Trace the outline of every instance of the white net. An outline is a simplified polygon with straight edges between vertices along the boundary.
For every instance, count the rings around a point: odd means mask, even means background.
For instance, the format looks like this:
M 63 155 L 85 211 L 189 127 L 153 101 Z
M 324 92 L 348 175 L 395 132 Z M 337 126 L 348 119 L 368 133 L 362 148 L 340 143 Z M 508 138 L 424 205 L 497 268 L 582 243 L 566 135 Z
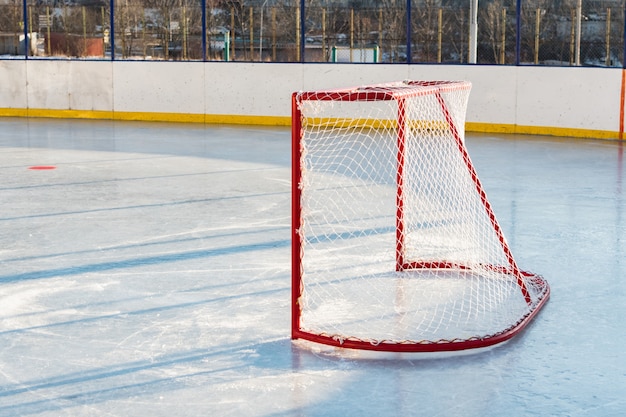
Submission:
M 415 83 L 408 82 L 317 93 L 301 93 L 296 96 L 299 129 L 296 133 L 299 177 L 295 229 L 300 242 L 293 247 L 300 253 L 298 269 L 299 282 L 297 306 L 298 330 L 305 334 L 327 337 L 342 344 L 347 340 L 361 342 L 366 346 L 450 344 L 491 338 L 515 328 L 537 308 L 548 292 L 547 284 L 538 277 L 518 270 L 493 215 L 464 147 L 464 121 L 470 86 L 467 82 Z

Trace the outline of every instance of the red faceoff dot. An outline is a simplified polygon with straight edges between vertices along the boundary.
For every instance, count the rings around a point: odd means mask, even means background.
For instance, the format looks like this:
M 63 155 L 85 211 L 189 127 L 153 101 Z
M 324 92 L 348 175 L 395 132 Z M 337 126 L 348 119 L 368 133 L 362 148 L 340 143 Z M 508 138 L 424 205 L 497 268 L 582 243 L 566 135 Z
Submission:
M 27 169 L 34 170 L 51 170 L 56 169 L 56 166 L 42 165 L 38 166 L 32 166 Z

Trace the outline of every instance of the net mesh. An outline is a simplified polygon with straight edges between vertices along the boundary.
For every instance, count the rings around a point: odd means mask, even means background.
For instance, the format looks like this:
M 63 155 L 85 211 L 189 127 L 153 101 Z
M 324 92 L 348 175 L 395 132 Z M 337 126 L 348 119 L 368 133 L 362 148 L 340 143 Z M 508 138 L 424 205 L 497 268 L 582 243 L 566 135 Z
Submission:
M 372 344 L 441 344 L 489 338 L 515 327 L 536 308 L 547 292 L 547 285 L 538 277 L 518 270 L 490 210 L 464 146 L 464 121 L 470 86 L 464 82 L 444 83 L 396 83 L 350 90 L 298 95 L 296 100 L 300 116 L 299 149 L 299 191 L 297 233 L 300 242 L 298 315 L 300 330 L 307 334 L 327 336 L 337 341 L 354 340 Z

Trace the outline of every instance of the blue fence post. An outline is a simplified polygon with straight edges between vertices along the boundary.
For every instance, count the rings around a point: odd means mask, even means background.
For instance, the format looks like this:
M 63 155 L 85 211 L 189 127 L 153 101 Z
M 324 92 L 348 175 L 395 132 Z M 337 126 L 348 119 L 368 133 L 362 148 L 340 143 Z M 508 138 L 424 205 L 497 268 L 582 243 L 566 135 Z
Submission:
M 521 62 L 521 28 L 522 24 L 521 17 L 521 0 L 517 0 L 516 5 L 516 51 L 515 66 L 519 66 Z
M 29 53 L 29 41 L 28 30 L 27 0 L 23 0 L 23 23 L 24 45 L 24 51 L 25 59 L 28 59 Z
M 300 52 L 300 62 L 303 63 L 305 62 L 305 46 L 306 40 L 305 36 L 306 32 L 306 21 L 305 4 L 305 0 L 300 0 L 300 46 L 299 44 Z
M 115 19 L 115 0 L 110 0 L 110 29 L 109 40 L 111 52 L 111 60 L 114 61 L 115 59 L 115 23 L 114 25 Z
M 407 39 L 406 44 L 406 48 L 407 62 L 408 64 L 412 63 L 412 19 L 411 14 L 412 4 L 411 0 L 407 0 L 406 6 L 407 10 L 406 31 L 406 37 Z
M 201 13 L 202 29 L 201 28 L 202 40 L 201 44 L 202 46 L 202 60 L 207 62 L 207 53 L 206 55 L 207 49 L 207 27 L 206 22 L 207 24 L 206 7 L 206 0 L 201 0 L 201 5 L 202 9 Z

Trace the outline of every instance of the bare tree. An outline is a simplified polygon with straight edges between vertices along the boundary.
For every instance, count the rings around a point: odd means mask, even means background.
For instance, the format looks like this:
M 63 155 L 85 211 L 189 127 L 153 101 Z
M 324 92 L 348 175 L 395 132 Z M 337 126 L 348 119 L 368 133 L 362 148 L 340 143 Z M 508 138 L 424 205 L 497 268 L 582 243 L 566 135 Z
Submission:
M 406 51 L 406 36 L 407 32 L 406 27 L 407 24 L 406 19 L 407 12 L 406 7 L 406 2 L 399 0 L 382 0 L 379 4 L 379 12 L 378 25 L 381 30 L 379 34 L 380 38 L 379 44 L 384 61 L 395 62 L 402 62 L 407 60 Z
M 416 9 L 412 15 L 413 19 L 412 26 L 413 35 L 416 49 L 413 53 L 417 53 L 417 57 L 416 62 L 436 62 L 438 25 L 438 15 L 437 10 L 440 10 L 440 1 L 436 0 L 423 0 Z
M 22 2 L 19 0 L 10 0 L 3 4 L 0 5 L 0 37 L 12 39 L 12 42 L 2 42 L 5 46 L 4 50 L 0 50 L 0 54 L 9 54 L 16 55 L 19 53 L 18 48 L 18 42 L 20 34 L 23 33 L 23 27 L 19 23 L 22 22 L 21 13 Z
M 499 63 L 503 63 L 501 57 L 505 53 L 504 49 L 506 32 L 506 14 L 507 10 L 505 7 L 504 0 L 492 0 L 487 6 L 483 13 L 479 13 L 479 24 L 480 32 L 485 43 L 489 48 L 491 56 L 488 62 Z

